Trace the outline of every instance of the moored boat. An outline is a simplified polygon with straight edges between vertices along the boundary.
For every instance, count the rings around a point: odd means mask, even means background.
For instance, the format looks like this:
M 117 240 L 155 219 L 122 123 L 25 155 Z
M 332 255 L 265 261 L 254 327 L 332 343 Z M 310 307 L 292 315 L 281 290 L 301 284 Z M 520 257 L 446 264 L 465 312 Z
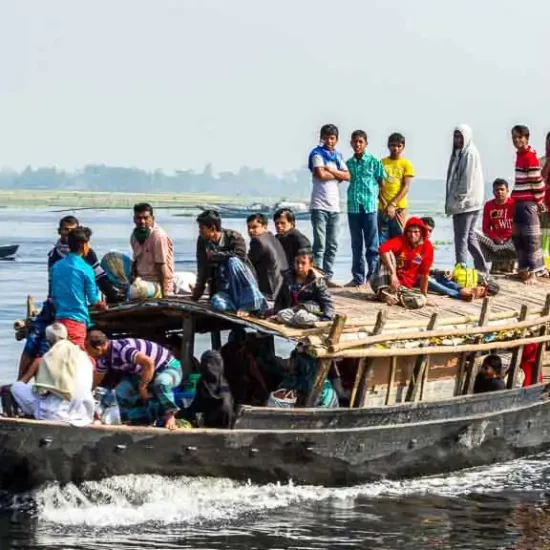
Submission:
M 182 365 L 190 370 L 196 333 L 210 333 L 214 349 L 221 344 L 220 332 L 240 325 L 264 335 L 266 345 L 273 346 L 275 337 L 301 344 L 317 362 L 316 377 L 300 408 L 240 407 L 232 429 L 181 429 L 171 432 L 161 428 L 93 425 L 84 428 L 16 418 L 0 418 L 0 487 L 12 490 L 24 490 L 48 481 L 76 482 L 121 474 L 146 474 L 219 476 L 263 482 L 276 480 L 328 485 L 346 485 L 388 477 L 397 478 L 439 473 L 512 459 L 550 448 L 550 386 L 539 383 L 550 316 L 550 298 L 542 290 L 502 280 L 500 295 L 475 304 L 443 298 L 437 307 L 408 311 L 374 302 L 362 291 L 344 289 L 333 292 L 338 315 L 333 323 L 320 323 L 310 329 L 295 329 L 263 319 L 213 312 L 206 302 L 195 303 L 180 297 L 126 304 L 93 315 L 93 324 L 113 337 L 147 337 L 160 342 L 175 331 L 182 334 Z M 333 362 L 344 357 L 353 374 L 349 408 L 326 409 L 313 408 Z M 481 354 L 492 351 L 507 357 L 507 390 L 482 394 L 471 393 Z M 526 344 L 539 344 L 531 386 L 515 389 L 522 352 Z
M 9 244 L 11 245 L 0 245 L 0 259 L 7 259 L 13 257 L 17 252 L 19 248 L 19 245 L 13 244 Z

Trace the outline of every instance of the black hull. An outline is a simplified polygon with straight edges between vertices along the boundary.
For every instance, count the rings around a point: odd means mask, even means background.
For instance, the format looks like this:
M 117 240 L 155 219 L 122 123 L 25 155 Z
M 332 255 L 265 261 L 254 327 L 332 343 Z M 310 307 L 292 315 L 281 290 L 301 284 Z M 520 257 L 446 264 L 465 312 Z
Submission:
M 15 255 L 19 247 L 19 245 L 0 245 L 0 259 L 6 259 L 11 257 Z
M 341 427 L 312 429 L 310 417 L 318 411 L 296 411 L 303 417 L 295 422 L 308 427 L 289 429 L 181 430 L 171 433 L 162 429 L 95 426 L 84 428 L 75 428 L 60 424 L 4 418 L 0 419 L 0 488 L 12 491 L 28 490 L 49 481 L 78 482 L 125 474 L 147 474 L 227 477 L 258 482 L 284 481 L 329 486 L 350 485 L 385 478 L 403 478 L 444 473 L 464 468 L 500 462 L 550 449 L 550 404 L 546 385 L 500 393 L 501 398 L 512 396 L 514 404 L 509 408 L 473 415 L 462 415 L 461 410 L 472 412 L 467 397 L 440 403 L 425 404 L 447 411 L 446 416 L 440 413 L 433 419 L 400 422 L 392 424 L 373 422 L 369 409 L 348 412 L 365 419 L 361 427 L 346 427 L 349 416 L 339 410 Z M 391 417 L 399 407 L 391 407 L 386 413 Z M 494 395 L 484 395 L 489 403 L 496 400 Z

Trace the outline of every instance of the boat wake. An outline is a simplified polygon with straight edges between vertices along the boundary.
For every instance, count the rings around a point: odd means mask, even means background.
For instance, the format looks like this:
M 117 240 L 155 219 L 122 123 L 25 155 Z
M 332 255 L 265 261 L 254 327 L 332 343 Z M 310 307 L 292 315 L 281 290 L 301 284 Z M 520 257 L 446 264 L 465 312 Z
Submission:
M 546 475 L 549 471 L 548 454 L 485 468 L 478 468 L 445 475 L 402 481 L 383 481 L 345 488 L 330 488 L 289 484 L 258 485 L 214 478 L 166 478 L 158 476 L 121 476 L 99 481 L 61 487 L 54 483 L 27 495 L 14 497 L 2 508 L 31 513 L 43 521 L 61 526 L 78 526 L 91 528 L 124 527 L 146 523 L 165 524 L 193 524 L 226 521 L 287 507 L 324 501 L 338 507 L 351 505 L 358 499 L 395 498 L 417 495 L 426 495 L 450 498 L 474 494 L 507 493 L 544 493 L 547 489 Z

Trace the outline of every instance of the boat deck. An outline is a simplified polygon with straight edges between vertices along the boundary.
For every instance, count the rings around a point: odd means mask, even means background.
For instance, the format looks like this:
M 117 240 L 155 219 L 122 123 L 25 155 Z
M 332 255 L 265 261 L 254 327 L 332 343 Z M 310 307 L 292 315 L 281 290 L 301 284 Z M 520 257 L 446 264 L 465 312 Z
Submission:
M 442 296 L 429 295 L 429 304 L 420 310 L 406 310 L 399 306 L 388 306 L 379 302 L 370 291 L 342 288 L 333 290 L 336 313 L 347 316 L 342 333 L 343 339 L 361 339 L 371 334 L 381 313 L 386 317 L 381 333 L 416 332 L 421 338 L 433 315 L 437 313 L 437 328 L 448 330 L 457 327 L 465 329 L 483 324 L 502 326 L 516 323 L 523 306 L 527 308 L 525 320 L 539 318 L 550 305 L 550 280 L 541 280 L 537 285 L 528 286 L 518 281 L 503 278 L 498 281 L 501 289 L 498 295 L 490 299 L 484 323 L 479 323 L 484 300 L 465 302 Z M 237 324 L 249 327 L 262 332 L 297 341 L 307 339 L 312 346 L 319 346 L 329 333 L 332 323 L 320 322 L 314 327 L 305 329 L 289 327 L 274 321 L 253 316 L 241 317 L 232 314 L 216 312 L 211 309 L 206 300 L 194 302 L 185 297 L 173 297 L 164 299 L 125 304 L 92 315 L 94 324 L 112 333 L 127 334 L 162 326 L 164 330 L 182 330 L 182 317 L 193 316 L 197 333 L 228 329 Z

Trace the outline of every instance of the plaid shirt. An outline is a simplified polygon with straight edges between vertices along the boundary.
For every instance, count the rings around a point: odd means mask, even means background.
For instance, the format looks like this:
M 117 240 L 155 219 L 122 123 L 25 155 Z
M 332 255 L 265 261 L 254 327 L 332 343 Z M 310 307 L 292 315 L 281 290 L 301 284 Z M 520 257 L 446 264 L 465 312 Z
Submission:
M 381 161 L 366 151 L 359 160 L 354 156 L 348 160 L 347 163 L 351 178 L 347 193 L 347 212 L 356 214 L 361 213 L 361 205 L 366 213 L 372 213 L 376 212 L 378 207 L 379 185 L 386 176 L 386 174 Z

